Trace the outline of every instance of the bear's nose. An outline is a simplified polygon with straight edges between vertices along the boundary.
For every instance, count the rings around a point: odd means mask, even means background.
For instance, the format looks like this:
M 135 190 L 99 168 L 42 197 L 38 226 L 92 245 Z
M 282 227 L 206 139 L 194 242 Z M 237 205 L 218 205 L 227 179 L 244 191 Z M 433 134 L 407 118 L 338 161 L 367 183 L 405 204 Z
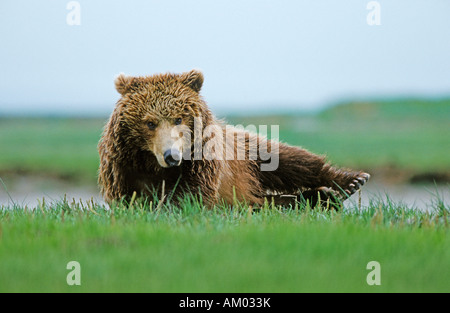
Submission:
M 164 154 L 164 159 L 168 166 L 171 167 L 175 166 L 179 166 L 181 162 L 181 154 L 179 150 L 175 149 L 168 149 Z

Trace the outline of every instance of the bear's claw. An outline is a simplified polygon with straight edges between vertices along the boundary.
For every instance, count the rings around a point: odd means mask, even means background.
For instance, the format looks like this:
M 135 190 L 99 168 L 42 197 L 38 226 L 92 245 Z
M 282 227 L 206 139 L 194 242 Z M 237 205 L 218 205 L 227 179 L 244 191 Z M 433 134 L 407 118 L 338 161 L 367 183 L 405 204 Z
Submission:
M 370 176 L 368 173 L 361 172 L 348 184 L 347 188 L 343 189 L 344 194 L 342 195 L 344 199 L 349 197 L 355 193 L 369 180 Z

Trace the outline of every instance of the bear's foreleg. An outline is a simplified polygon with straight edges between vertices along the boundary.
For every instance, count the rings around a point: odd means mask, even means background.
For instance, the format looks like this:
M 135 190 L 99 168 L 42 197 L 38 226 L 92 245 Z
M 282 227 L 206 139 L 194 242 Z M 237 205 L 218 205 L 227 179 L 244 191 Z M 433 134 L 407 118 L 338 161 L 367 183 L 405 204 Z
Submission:
M 318 201 L 314 198 L 318 194 L 325 196 L 329 195 L 329 198 L 334 198 L 344 200 L 357 191 L 371 177 L 366 172 L 338 169 L 325 162 L 325 157 L 314 154 L 304 149 L 280 143 L 272 151 L 272 157 L 278 157 L 278 167 L 271 171 L 260 171 L 261 183 L 263 188 L 280 194 L 302 194 L 313 201 Z M 259 159 L 261 165 L 264 162 Z M 276 146 L 271 144 L 272 148 Z

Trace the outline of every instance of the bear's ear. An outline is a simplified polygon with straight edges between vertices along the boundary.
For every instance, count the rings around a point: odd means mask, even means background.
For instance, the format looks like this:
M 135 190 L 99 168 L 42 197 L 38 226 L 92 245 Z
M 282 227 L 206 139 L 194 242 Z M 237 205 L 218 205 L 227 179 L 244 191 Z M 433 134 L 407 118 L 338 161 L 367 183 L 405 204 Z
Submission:
M 191 70 L 190 72 L 182 73 L 180 76 L 180 81 L 184 84 L 188 86 L 196 92 L 199 92 L 203 84 L 204 78 L 204 77 L 201 71 L 197 70 Z
M 135 77 L 129 76 L 124 75 L 126 74 L 120 73 L 115 79 L 115 87 L 118 92 L 122 95 L 123 95 L 131 91 L 136 84 L 136 80 Z

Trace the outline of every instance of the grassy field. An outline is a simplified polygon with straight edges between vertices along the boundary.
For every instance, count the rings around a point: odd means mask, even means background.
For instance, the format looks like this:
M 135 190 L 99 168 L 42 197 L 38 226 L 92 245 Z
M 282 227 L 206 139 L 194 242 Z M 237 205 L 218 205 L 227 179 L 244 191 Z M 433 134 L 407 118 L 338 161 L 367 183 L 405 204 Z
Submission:
M 207 210 L 199 203 L 190 199 L 180 206 L 158 205 L 157 198 L 152 202 L 135 201 L 132 205 L 121 203 L 109 208 L 97 203 L 62 201 L 51 203 L 43 201 L 36 207 L 0 203 L 0 292 L 251 292 L 450 292 L 450 207 L 437 196 L 427 212 L 416 211 L 405 205 L 375 198 L 361 211 L 355 203 L 338 212 L 298 205 L 295 209 L 274 207 L 269 204 L 259 209 L 241 205 Z M 381 168 L 396 169 L 410 173 L 450 173 L 450 100 L 434 101 L 399 100 L 370 103 L 351 103 L 334 107 L 314 115 L 255 116 L 251 117 L 228 116 L 227 120 L 233 124 L 280 125 L 280 139 L 291 144 L 300 145 L 316 153 L 326 154 L 334 164 L 368 170 Z M 42 118 L 0 118 L 0 177 L 6 182 L 15 175 L 31 175 L 61 179 L 84 185 L 95 184 L 98 161 L 96 146 L 106 119 Z M 68 261 L 78 261 L 81 266 L 81 286 L 69 286 L 66 282 Z M 371 260 L 381 264 L 381 286 L 369 286 L 365 280 L 370 271 L 365 268 Z
M 0 122 L 0 145 L 1 149 L 0 158 L 0 172 L 25 174 L 34 173 L 42 175 L 78 180 L 85 182 L 95 183 L 99 159 L 96 147 L 106 119 L 52 118 L 2 118 Z
M 295 209 L 281 209 L 268 204 L 258 210 L 243 206 L 234 208 L 218 207 L 214 210 L 205 210 L 198 202 L 186 200 L 181 209 L 168 205 L 160 206 L 140 201 L 132 205 L 120 204 L 110 210 L 95 204 L 62 201 L 54 204 L 43 204 L 32 210 L 19 208 L 0 211 L 0 292 L 259 292 L 450 292 L 450 265 L 449 207 L 437 199 L 433 213 L 408 211 L 391 203 L 374 202 L 370 209 L 362 211 L 352 207 L 341 212 L 321 210 L 300 206 Z M 65 267 L 69 261 L 79 261 L 81 286 L 69 286 L 65 280 L 70 271 Z M 370 261 L 379 261 L 381 285 L 369 286 L 365 280 L 370 271 L 365 268 Z

